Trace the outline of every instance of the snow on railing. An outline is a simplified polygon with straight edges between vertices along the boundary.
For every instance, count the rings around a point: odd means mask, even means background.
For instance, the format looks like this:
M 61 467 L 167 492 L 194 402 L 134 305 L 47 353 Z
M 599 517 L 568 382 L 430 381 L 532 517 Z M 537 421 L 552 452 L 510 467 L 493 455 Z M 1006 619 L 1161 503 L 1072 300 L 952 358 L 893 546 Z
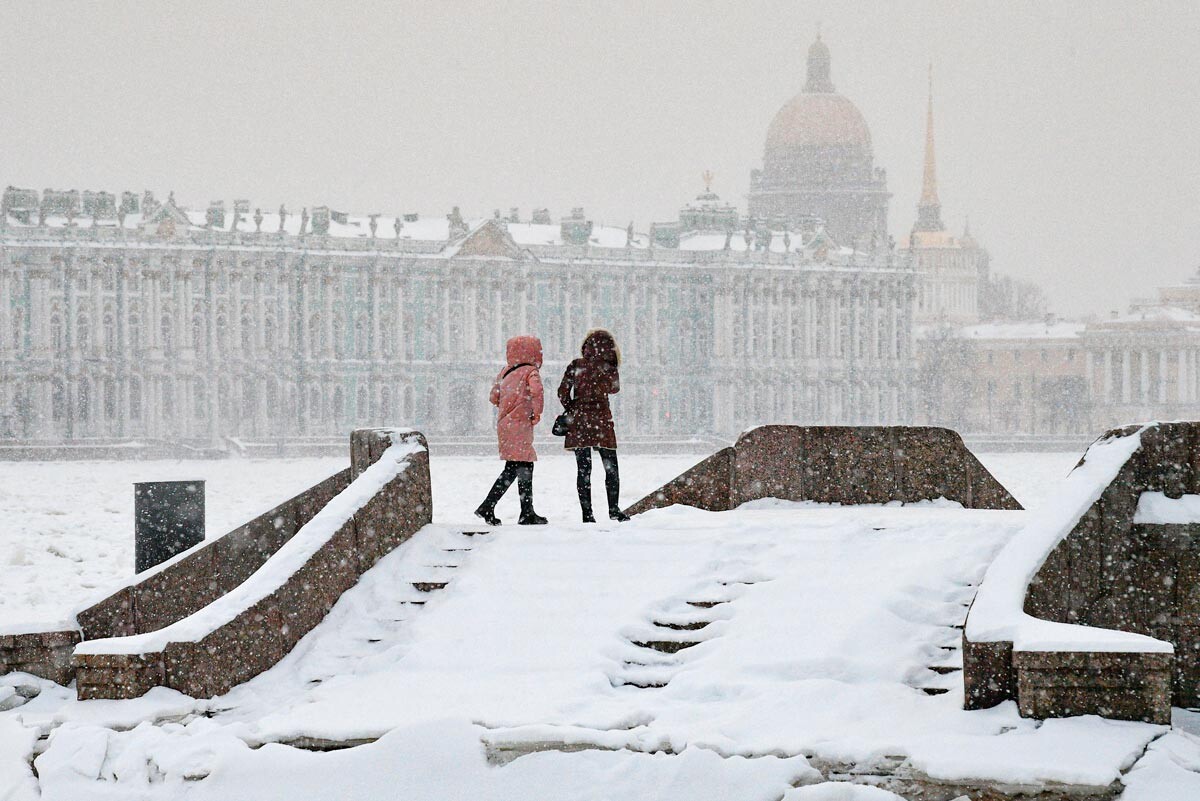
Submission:
M 199 611 L 162 629 L 132 636 L 85 641 L 76 647 L 75 654 L 145 654 L 163 651 L 170 642 L 198 642 L 276 592 L 322 548 L 343 526 L 379 492 L 408 468 L 412 456 L 425 451 L 425 447 L 406 430 L 397 430 L 392 433 L 392 443 L 378 461 L 368 467 L 344 490 L 336 496 L 253 574 L 243 583 Z
M 1127 435 L 1098 440 L 1089 447 L 1079 465 L 1069 474 L 1056 495 L 1001 551 L 988 568 L 966 621 L 965 638 L 973 643 L 1012 642 L 1015 651 L 1174 652 L 1171 643 L 1131 632 L 1043 620 L 1025 613 L 1024 606 L 1028 587 L 1053 551 L 1071 532 L 1140 447 L 1142 433 L 1156 424 L 1150 423 Z

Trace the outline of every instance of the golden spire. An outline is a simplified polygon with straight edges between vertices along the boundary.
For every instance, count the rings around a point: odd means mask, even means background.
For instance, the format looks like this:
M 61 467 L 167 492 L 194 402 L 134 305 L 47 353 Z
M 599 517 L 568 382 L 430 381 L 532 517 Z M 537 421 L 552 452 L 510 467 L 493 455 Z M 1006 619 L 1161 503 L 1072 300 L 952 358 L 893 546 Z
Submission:
M 929 66 L 927 116 L 923 186 L 918 208 L 918 217 L 915 228 L 919 231 L 940 231 L 944 230 L 940 215 L 940 201 L 938 197 L 935 156 L 932 95 L 932 62 Z
M 927 125 L 925 147 L 924 178 L 921 199 L 922 204 L 939 204 L 937 190 L 932 95 L 932 62 L 929 66 L 929 82 L 927 112 Z

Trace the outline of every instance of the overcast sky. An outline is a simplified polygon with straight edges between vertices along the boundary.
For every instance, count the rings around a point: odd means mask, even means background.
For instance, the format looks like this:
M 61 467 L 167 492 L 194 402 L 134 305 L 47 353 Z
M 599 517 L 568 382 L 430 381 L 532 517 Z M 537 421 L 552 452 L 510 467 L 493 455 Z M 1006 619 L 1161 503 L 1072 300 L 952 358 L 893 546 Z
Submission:
M 806 53 L 819 23 L 833 54 L 833 82 L 861 109 L 871 127 L 877 164 L 889 171 L 891 231 L 899 238 L 911 227 L 920 186 L 927 62 L 934 61 L 939 179 L 945 220 L 958 230 L 969 213 L 973 233 L 992 252 L 994 269 L 1044 284 L 1056 309 L 1068 313 L 1103 312 L 1194 273 L 1200 259 L 1200 3 L 743 2 L 478 3 L 220 2 L 90 3 L 5 0 L 0 6 L 5 80 L 0 85 L 0 180 L 20 187 L 174 191 L 180 204 L 203 208 L 212 199 L 246 198 L 266 208 L 325 205 L 356 212 L 445 214 L 453 204 L 476 216 L 497 208 L 546 206 L 556 217 L 582 205 L 593 219 L 622 226 L 671 219 L 699 190 L 703 170 L 715 172 L 714 190 L 744 209 L 750 169 L 760 165 L 765 131 L 776 110 L 803 86 Z

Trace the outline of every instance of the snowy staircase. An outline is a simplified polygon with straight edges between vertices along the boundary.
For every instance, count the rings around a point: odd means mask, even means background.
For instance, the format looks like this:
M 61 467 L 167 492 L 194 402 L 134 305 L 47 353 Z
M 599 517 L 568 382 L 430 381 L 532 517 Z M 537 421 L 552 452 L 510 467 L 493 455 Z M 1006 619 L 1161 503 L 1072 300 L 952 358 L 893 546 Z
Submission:
M 928 695 L 943 695 L 955 689 L 961 689 L 962 681 L 961 673 L 963 668 L 961 646 L 962 633 L 966 616 L 978 587 L 973 584 L 964 584 L 952 592 L 943 603 L 929 605 L 929 612 L 937 620 L 937 627 L 934 633 L 934 650 L 930 655 L 930 662 L 923 673 L 912 678 L 908 684 Z
M 394 574 L 396 580 L 361 582 L 356 592 L 346 594 L 329 614 L 327 620 L 274 669 L 232 691 L 226 698 L 229 705 L 213 709 L 218 715 L 253 698 L 237 716 L 258 714 L 264 706 L 281 708 L 303 702 L 304 695 L 330 679 L 346 675 L 384 670 L 405 656 L 409 647 L 408 629 L 427 604 L 452 585 L 454 572 L 465 566 L 471 552 L 487 541 L 488 531 L 443 529 L 424 533 L 407 554 L 391 553 L 371 570 Z M 315 745 L 287 742 L 311 750 L 330 750 L 355 744 L 327 743 Z
M 609 678 L 613 687 L 628 687 L 641 690 L 664 688 L 691 655 L 688 650 L 722 635 L 725 620 L 732 614 L 731 604 L 744 588 L 758 582 L 753 580 L 739 581 L 719 580 L 697 589 L 691 598 L 669 600 L 651 613 L 649 626 L 625 634 L 630 647 L 629 653 Z

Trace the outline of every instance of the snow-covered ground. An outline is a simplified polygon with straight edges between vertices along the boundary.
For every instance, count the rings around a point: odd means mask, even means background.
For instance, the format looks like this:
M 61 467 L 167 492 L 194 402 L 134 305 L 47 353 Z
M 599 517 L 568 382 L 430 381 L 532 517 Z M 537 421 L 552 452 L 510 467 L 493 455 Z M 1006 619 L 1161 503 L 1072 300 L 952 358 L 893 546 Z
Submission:
M 1056 782 L 1098 788 L 1125 777 L 1124 801 L 1183 801 L 1200 793 L 1199 717 L 1180 710 L 1176 729 L 1084 718 L 1037 723 L 1019 718 L 1012 703 L 982 712 L 963 712 L 958 634 L 975 581 L 1029 513 L 963 510 L 950 505 L 838 508 L 764 501 L 728 514 L 675 507 L 648 513 L 627 524 L 579 525 L 571 460 L 551 455 L 536 467 L 537 504 L 553 525 L 532 529 L 509 526 L 473 538 L 471 512 L 499 468 L 498 461 L 434 455 L 435 523 L 379 563 L 280 665 L 220 698 L 197 701 L 162 688 L 137 701 L 76 703 L 67 690 L 23 677 L 0 678 L 0 710 L 18 683 L 37 683 L 42 694 L 0 716 L 0 800 L 101 798 L 290 799 L 298 798 L 713 799 L 896 801 L 886 790 L 843 783 L 852 767 L 863 781 L 902 791 L 913 780 L 956 788 L 996 782 L 1029 787 Z M 81 575 L 96 583 L 129 568 L 117 545 L 131 530 L 130 480 L 184 476 L 209 479 L 209 530 L 222 531 L 340 467 L 338 460 L 258 462 L 0 466 L 28 565 L 11 565 L 9 537 L 0 544 L 0 576 L 24 568 L 38 581 L 59 584 L 39 599 L 23 595 L 23 609 L 53 618 Z M 36 562 L 28 554 L 62 537 L 36 531 L 43 520 L 70 529 L 63 515 L 48 515 L 50 486 L 22 506 L 13 484 L 30 479 L 33 467 L 62 487 L 61 511 L 81 506 L 79 539 L 112 555 L 113 569 L 85 573 L 67 556 Z M 1029 509 L 1048 500 L 1078 454 L 1002 454 L 982 459 Z M 624 457 L 624 502 L 629 503 L 697 461 L 695 457 Z M 328 754 L 303 749 L 326 741 L 362 745 Z M 643 644 L 674 641 L 697 644 L 669 654 Z M 443 582 L 446 589 L 421 594 L 413 582 Z M 506 498 L 499 515 L 511 522 L 516 501 Z M 33 779 L 27 759 L 35 749 L 38 780 Z M 94 475 L 83 491 L 73 477 Z
M 208 534 L 220 535 L 344 467 L 347 461 L 337 458 L 308 459 L 195 461 L 0 463 L 0 569 L 4 590 L 0 595 L 0 625 L 24 621 L 61 619 L 111 581 L 133 572 L 133 483 L 141 481 L 205 479 Z M 493 458 L 437 457 L 435 452 L 432 464 L 435 516 L 439 522 L 468 522 L 502 464 Z M 1079 454 L 986 454 L 982 460 L 1027 507 L 1040 501 L 1072 467 Z M 572 458 L 553 452 L 544 456 L 535 469 L 536 505 L 554 522 L 579 520 Z M 626 506 L 694 464 L 701 456 L 622 456 L 622 500 Z M 512 523 L 518 514 L 514 488 L 499 506 L 499 516 Z M 603 511 L 603 480 L 598 464 L 594 469 L 593 488 L 597 509 Z

